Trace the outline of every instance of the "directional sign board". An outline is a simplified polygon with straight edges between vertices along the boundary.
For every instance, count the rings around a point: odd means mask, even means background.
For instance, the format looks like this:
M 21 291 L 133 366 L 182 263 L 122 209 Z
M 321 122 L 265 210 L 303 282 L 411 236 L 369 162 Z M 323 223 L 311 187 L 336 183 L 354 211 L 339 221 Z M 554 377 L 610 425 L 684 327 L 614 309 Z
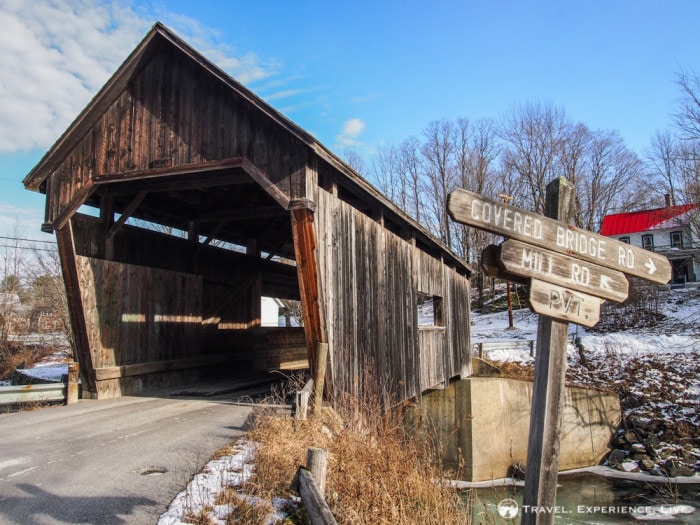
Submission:
M 523 277 L 529 277 L 575 290 L 617 302 L 622 302 L 628 297 L 628 282 L 623 273 L 596 265 L 590 264 L 579 259 L 560 254 L 514 240 L 508 240 L 500 246 L 500 262 L 507 271 Z
M 600 319 L 600 306 L 603 300 L 584 293 L 573 291 L 563 287 L 538 280 L 532 278 L 530 286 L 530 294 L 529 299 L 531 307 L 536 313 L 550 317 L 579 324 L 588 327 L 593 327 Z
M 447 202 L 448 211 L 453 220 L 497 234 L 602 266 L 658 283 L 665 284 L 671 279 L 671 265 L 665 257 L 567 224 L 493 200 L 465 190 L 459 189 L 449 194 Z

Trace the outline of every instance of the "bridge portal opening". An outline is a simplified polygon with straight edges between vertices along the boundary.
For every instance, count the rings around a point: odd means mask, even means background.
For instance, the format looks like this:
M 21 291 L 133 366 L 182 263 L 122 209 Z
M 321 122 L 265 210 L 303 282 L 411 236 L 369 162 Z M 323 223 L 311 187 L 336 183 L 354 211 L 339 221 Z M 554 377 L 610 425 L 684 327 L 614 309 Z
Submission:
M 232 167 L 216 170 L 113 181 L 99 185 L 77 214 L 71 218 L 78 278 L 88 337 L 89 355 L 80 356 L 87 396 L 101 398 L 137 393 L 156 388 L 177 388 L 197 382 L 245 379 L 275 371 L 308 367 L 304 334 L 298 306 L 300 298 L 290 214 L 242 170 Z M 285 322 L 263 322 L 263 297 L 273 301 Z

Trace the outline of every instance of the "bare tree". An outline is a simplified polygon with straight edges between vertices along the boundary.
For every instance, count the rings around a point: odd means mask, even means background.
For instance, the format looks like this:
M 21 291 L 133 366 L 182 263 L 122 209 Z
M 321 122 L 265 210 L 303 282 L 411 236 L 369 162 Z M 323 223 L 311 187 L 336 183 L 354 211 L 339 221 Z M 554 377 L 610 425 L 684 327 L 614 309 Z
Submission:
M 559 161 L 561 173 L 572 185 L 577 188 L 576 197 L 576 208 L 574 221 L 577 226 L 583 226 L 584 221 L 582 217 L 584 212 L 581 200 L 580 187 L 583 182 L 584 176 L 584 172 L 590 167 L 588 163 L 592 135 L 589 129 L 583 123 L 568 125 L 563 141 Z
M 673 116 L 674 122 L 683 140 L 694 141 L 700 141 L 700 78 L 692 69 L 687 71 L 680 71 L 678 74 L 677 83 L 680 88 L 681 92 L 677 110 Z
M 564 111 L 549 104 L 529 103 L 512 108 L 503 118 L 500 127 L 500 135 L 504 142 L 506 163 L 508 171 L 517 173 L 529 193 L 527 202 L 523 204 L 537 212 L 544 213 L 546 185 L 554 177 L 562 175 L 559 162 L 561 157 L 564 139 L 569 125 Z
M 342 157 L 344 162 L 353 170 L 357 173 L 362 175 L 362 174 L 366 173 L 366 168 L 364 160 L 361 155 L 354 150 L 350 148 L 345 148 Z
M 381 192 L 389 199 L 403 209 L 401 195 L 400 182 L 398 179 L 396 153 L 394 146 L 383 144 L 378 149 L 371 158 L 370 167 L 370 171 L 371 177 Z
M 617 131 L 599 131 L 590 134 L 590 139 L 587 149 L 586 167 L 579 178 L 577 192 L 582 208 L 580 213 L 581 227 L 591 231 L 599 231 L 604 216 L 614 211 L 628 211 L 643 206 L 646 200 L 644 192 L 638 191 L 643 172 L 643 166 L 637 155 L 629 149 Z
M 423 204 L 421 196 L 422 192 L 422 187 L 421 176 L 422 172 L 420 150 L 420 140 L 414 136 L 410 136 L 401 143 L 399 151 L 399 159 L 400 173 L 408 194 L 408 206 L 405 210 L 419 222 L 421 221 Z
M 484 119 L 470 123 L 465 119 L 458 119 L 456 126 L 457 134 L 456 148 L 457 170 L 461 187 L 468 190 L 479 194 L 492 196 L 503 191 L 497 181 L 497 175 L 495 167 L 500 151 L 495 125 L 492 120 Z M 458 234 L 458 252 L 469 262 L 478 262 L 482 250 L 489 242 L 491 238 L 482 230 L 459 225 Z
M 646 153 L 647 168 L 651 177 L 647 186 L 649 192 L 662 197 L 659 193 L 669 195 L 670 200 L 670 204 L 675 206 L 678 202 L 676 194 L 679 186 L 679 179 L 681 175 L 681 170 L 679 164 L 679 156 L 680 146 L 669 130 L 662 132 L 658 132 L 652 137 L 650 146 Z
M 679 132 L 680 142 L 677 152 L 677 166 L 680 172 L 680 177 L 682 185 L 683 200 L 687 203 L 693 203 L 700 204 L 700 77 L 692 70 L 682 71 L 678 73 L 677 83 L 681 91 L 681 96 L 678 102 L 678 108 L 673 116 L 675 126 Z
M 35 312 L 48 311 L 57 318 L 56 331 L 64 334 L 71 348 L 74 348 L 71 324 L 67 298 L 60 261 L 57 249 L 33 246 L 32 250 L 34 262 L 32 266 L 34 268 L 31 275 L 32 295 L 32 301 Z
M 431 122 L 424 131 L 425 142 L 422 147 L 422 153 L 425 160 L 425 183 L 427 202 L 426 206 L 429 212 L 428 220 L 437 236 L 448 246 L 452 248 L 452 230 L 453 226 L 447 212 L 446 203 L 447 196 L 457 185 L 454 167 L 455 139 L 455 128 L 451 121 L 445 119 Z

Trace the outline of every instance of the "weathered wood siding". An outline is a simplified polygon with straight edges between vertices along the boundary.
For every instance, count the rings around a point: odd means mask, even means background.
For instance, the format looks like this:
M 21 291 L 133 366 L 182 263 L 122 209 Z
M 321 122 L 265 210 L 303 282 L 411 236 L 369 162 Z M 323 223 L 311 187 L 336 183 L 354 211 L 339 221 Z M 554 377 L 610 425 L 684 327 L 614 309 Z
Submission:
M 77 260 L 89 339 L 95 368 L 99 368 L 190 357 L 198 355 L 200 347 L 202 279 L 197 276 L 78 256 Z
M 329 192 L 319 188 L 316 224 L 318 240 L 318 259 L 335 387 L 346 392 L 355 393 L 362 388 L 367 368 L 371 377 L 381 385 L 386 385 L 398 400 L 408 399 L 463 372 L 462 364 L 469 360 L 469 280 L 444 264 L 441 259 L 432 256 L 385 228 L 379 223 Z M 419 329 L 417 308 L 419 292 L 441 297 L 444 309 L 444 326 Z
M 187 270 L 192 267 L 193 246 L 185 240 L 157 233 L 125 227 L 118 235 L 114 261 L 95 258 L 99 222 L 90 217 L 76 216 L 71 223 L 75 225 L 76 263 L 90 353 L 89 361 L 80 365 L 96 378 L 95 396 L 107 398 L 209 377 L 219 376 L 230 379 L 281 368 L 290 369 L 307 366 L 304 334 L 301 328 L 251 328 L 255 321 L 250 318 L 263 290 L 277 293 L 277 297 L 298 298 L 295 267 L 269 261 L 263 263 L 243 254 L 212 248 L 203 251 L 199 274 Z
M 176 166 L 240 157 L 248 159 L 289 199 L 306 198 L 306 171 L 309 149 L 300 139 L 285 129 L 252 101 L 225 81 L 205 73 L 201 66 L 173 48 L 165 47 L 154 54 L 97 122 L 84 132 L 83 138 L 53 172 L 47 182 L 47 222 L 53 222 L 79 192 L 88 185 L 94 176 L 149 169 L 157 161 L 166 161 Z

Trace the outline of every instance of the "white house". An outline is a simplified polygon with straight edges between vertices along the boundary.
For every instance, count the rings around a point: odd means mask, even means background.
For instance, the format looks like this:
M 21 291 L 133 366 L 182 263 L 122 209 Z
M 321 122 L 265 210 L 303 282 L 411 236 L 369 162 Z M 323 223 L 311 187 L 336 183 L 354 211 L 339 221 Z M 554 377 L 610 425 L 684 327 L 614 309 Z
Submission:
M 671 284 L 681 284 L 700 281 L 700 214 L 696 203 L 677 206 L 668 206 L 664 208 L 608 215 L 603 218 L 600 234 L 665 255 L 672 264 L 673 274 Z

